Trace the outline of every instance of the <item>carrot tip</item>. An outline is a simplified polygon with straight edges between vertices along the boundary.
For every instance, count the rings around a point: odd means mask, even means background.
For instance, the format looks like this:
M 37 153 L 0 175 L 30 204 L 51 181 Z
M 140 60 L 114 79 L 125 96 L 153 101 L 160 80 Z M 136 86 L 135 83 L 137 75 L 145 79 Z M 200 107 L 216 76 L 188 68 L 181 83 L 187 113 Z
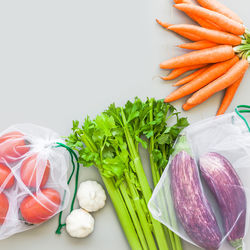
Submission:
M 171 102 L 167 96 L 164 100 L 165 103 L 170 103 Z
M 165 69 L 167 68 L 163 65 L 165 64 L 161 64 L 159 65 L 160 69 Z
M 177 87 L 185 84 L 179 83 L 178 82 L 174 84 L 171 86 Z
M 188 111 L 194 107 L 194 105 L 189 105 L 186 103 L 184 104 L 183 104 L 182 108 L 184 111 Z
M 167 76 L 165 77 L 161 76 L 159 77 L 163 80 L 169 80 Z
M 163 22 L 156 18 L 156 22 L 163 27 L 167 29 L 168 29 L 168 27 L 172 25 L 173 24 L 171 24 L 164 22 Z

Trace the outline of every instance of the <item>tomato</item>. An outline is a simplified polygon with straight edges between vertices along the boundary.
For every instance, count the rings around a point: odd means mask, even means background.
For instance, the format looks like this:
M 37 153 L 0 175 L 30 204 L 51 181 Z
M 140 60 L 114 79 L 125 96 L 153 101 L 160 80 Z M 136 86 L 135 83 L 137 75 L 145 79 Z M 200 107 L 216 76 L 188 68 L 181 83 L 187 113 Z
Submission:
M 44 187 L 49 177 L 50 171 L 50 164 L 48 160 L 47 161 L 45 166 L 45 161 L 41 160 L 39 160 L 38 154 L 33 154 L 33 155 L 29 157 L 24 160 L 21 166 L 21 170 L 20 172 L 21 178 L 25 185 L 29 187 L 32 187 L 36 188 L 39 183 L 40 187 Z M 41 173 L 43 173 L 42 177 Z
M 23 155 L 29 151 L 29 147 L 26 144 L 23 134 L 17 131 L 13 131 L 5 134 L 0 137 L 0 161 L 6 160 L 9 163 L 13 162 L 20 159 Z
M 33 224 L 38 224 L 48 220 L 49 219 L 57 212 L 61 202 L 60 194 L 55 190 L 53 189 L 47 188 L 41 190 L 40 189 L 38 193 L 33 193 L 34 197 L 29 195 L 21 202 L 20 209 L 22 215 L 25 220 L 26 221 Z
M 9 208 L 9 202 L 5 194 L 4 193 L 0 193 L 0 224 L 1 226 L 4 222 Z
M 14 185 L 15 179 L 10 169 L 5 165 L 1 163 L 0 164 L 0 187 L 2 186 L 7 178 L 9 178 L 8 182 L 7 182 L 3 188 L 6 189 L 10 188 Z

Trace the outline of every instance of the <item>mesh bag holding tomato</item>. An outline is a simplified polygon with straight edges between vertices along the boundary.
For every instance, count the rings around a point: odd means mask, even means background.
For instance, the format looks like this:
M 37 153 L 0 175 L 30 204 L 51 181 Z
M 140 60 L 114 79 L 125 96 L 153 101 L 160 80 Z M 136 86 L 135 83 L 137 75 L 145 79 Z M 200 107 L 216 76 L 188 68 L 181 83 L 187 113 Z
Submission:
M 0 239 L 6 238 L 16 233 L 30 229 L 39 224 L 48 220 L 67 206 L 69 199 L 69 191 L 67 182 L 68 159 L 66 150 L 58 145 L 63 142 L 58 134 L 49 129 L 30 124 L 21 124 L 12 126 L 0 134 Z

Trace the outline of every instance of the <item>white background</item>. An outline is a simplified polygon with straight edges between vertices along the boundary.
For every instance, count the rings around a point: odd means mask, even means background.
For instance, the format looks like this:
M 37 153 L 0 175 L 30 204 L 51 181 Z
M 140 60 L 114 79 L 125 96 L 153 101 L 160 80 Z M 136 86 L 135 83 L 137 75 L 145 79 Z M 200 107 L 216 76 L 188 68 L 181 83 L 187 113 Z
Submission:
M 158 69 L 158 65 L 161 61 L 184 52 L 175 45 L 188 41 L 158 27 L 154 20 L 157 16 L 162 20 L 175 23 L 190 22 L 183 14 L 171 7 L 173 0 L 93 0 L 75 1 L 38 0 L 7 1 L 1 0 L 0 5 L 0 82 L 1 86 L 0 109 L 1 118 L 0 129 L 2 130 L 15 123 L 31 122 L 43 126 L 49 127 L 63 135 L 69 135 L 72 119 L 82 120 L 88 114 L 92 117 L 100 112 L 111 103 L 115 102 L 119 105 L 136 96 L 143 98 L 148 97 L 163 98 L 172 90 L 171 83 L 164 83 L 158 76 L 167 73 Z M 96 227 L 94 232 L 90 237 L 80 240 L 70 238 L 65 232 L 60 237 L 54 234 L 57 224 L 57 217 L 33 230 L 22 233 L 0 242 L 0 249 L 21 250 L 34 249 L 38 250 L 47 249 L 62 249 L 66 250 L 81 249 L 95 250 L 130 249 L 123 234 L 109 200 L 104 209 L 94 214 L 96 221 Z M 186 113 L 190 121 L 196 121 L 215 114 L 222 96 L 221 92 L 200 106 Z M 246 0 L 222 0 L 243 18 L 246 26 L 250 25 L 249 10 L 250 2 Z M 250 77 L 248 72 L 230 109 L 231 112 L 236 104 L 250 104 L 249 97 L 249 87 L 247 81 Z M 100 180 L 95 169 L 81 169 L 80 180 L 90 179 Z M 180 109 L 183 100 L 173 103 Z M 185 245 L 185 249 L 191 250 L 196 248 Z M 250 235 L 246 238 L 250 245 Z

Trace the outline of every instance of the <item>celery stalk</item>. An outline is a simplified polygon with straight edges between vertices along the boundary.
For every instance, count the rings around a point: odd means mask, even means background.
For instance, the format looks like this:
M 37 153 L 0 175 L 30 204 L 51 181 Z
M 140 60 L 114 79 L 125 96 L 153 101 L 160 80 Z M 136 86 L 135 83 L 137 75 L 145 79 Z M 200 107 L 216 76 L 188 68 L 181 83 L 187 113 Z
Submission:
M 125 175 L 126 181 L 130 190 L 132 198 L 134 202 L 136 210 L 144 232 L 148 246 L 150 250 L 157 250 L 157 249 L 153 236 L 151 232 L 150 226 L 148 222 L 143 209 L 141 205 L 140 199 L 138 194 L 137 194 L 135 189 L 131 182 L 129 177 L 127 173 L 125 173 Z
M 134 205 L 130 199 L 129 195 L 128 194 L 124 183 L 121 183 L 119 188 L 123 197 L 124 200 L 129 212 L 133 222 L 135 228 L 141 243 L 142 247 L 142 249 L 149 249 L 147 245 L 147 244 L 142 227 L 140 223 L 134 208 Z
M 113 205 L 116 211 L 118 218 L 123 229 L 127 239 L 132 249 L 137 250 L 143 249 L 140 241 L 136 232 L 136 230 L 127 208 L 121 195 L 118 188 L 115 186 L 111 178 L 107 178 L 101 175 L 103 181 L 111 199 Z M 85 134 L 81 138 L 84 143 L 91 151 L 95 152 L 96 149 L 94 144 L 90 138 Z M 142 242 L 142 243 L 144 247 L 144 242 Z M 128 204 L 128 200 L 124 200 L 127 201 Z
M 140 241 L 136 232 L 135 227 L 131 219 L 128 211 L 119 191 L 115 186 L 112 181 L 112 180 L 108 178 L 102 177 L 104 183 L 110 196 L 112 202 L 115 209 L 121 225 L 123 229 L 127 239 L 132 249 L 137 250 L 143 249 L 141 245 Z
M 155 141 L 154 134 L 150 137 L 149 144 L 149 150 L 151 169 L 154 185 L 155 187 L 158 183 L 160 179 L 161 174 L 159 169 L 157 165 L 154 160 L 153 153 L 155 145 Z M 182 247 L 181 242 L 179 237 L 169 229 L 167 227 L 166 232 L 170 239 L 173 250 L 182 250 Z M 167 210 L 163 209 L 163 211 L 165 218 L 169 221 L 174 220 L 175 222 L 175 214 L 172 210 L 168 212 Z M 153 123 L 153 102 L 152 98 L 149 102 L 149 104 L 151 108 L 149 114 L 149 121 Z M 166 194 L 166 192 L 164 196 L 162 192 L 162 198 L 160 202 L 164 202 L 166 196 L 167 202 L 167 204 L 169 204 L 168 200 L 172 198 L 168 196 L 172 195 L 170 194 Z M 165 148 L 163 145 L 161 148 L 161 154 L 162 152 L 164 158 L 166 159 L 166 155 Z M 170 216 L 168 214 L 169 212 Z
M 131 155 L 131 159 L 133 160 L 138 178 L 146 203 L 148 203 L 151 197 L 152 193 L 151 189 L 149 185 L 140 159 L 139 152 L 137 152 L 132 138 L 126 125 L 127 123 L 126 118 L 124 114 L 122 107 L 121 110 L 121 114 L 124 126 L 123 127 L 125 133 L 126 139 L 128 145 L 129 151 Z M 169 250 L 169 249 L 164 232 L 164 231 L 163 227 L 160 222 L 156 221 L 152 216 L 150 213 L 150 216 L 152 223 L 157 243 L 160 250 L 163 249 Z

